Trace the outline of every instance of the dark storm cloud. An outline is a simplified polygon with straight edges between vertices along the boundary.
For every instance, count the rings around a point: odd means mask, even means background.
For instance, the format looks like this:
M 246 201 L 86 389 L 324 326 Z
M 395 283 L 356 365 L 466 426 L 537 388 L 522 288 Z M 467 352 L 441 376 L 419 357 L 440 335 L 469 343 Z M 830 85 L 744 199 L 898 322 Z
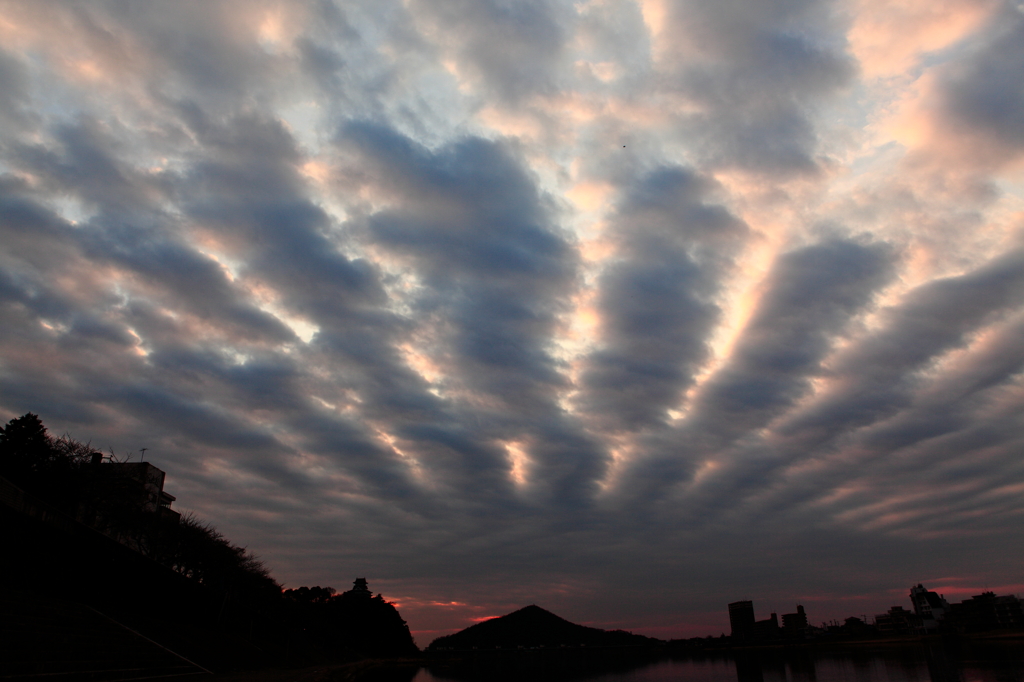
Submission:
M 686 169 L 667 168 L 650 174 L 630 190 L 619 210 L 614 230 L 622 246 L 622 256 L 602 274 L 599 283 L 603 349 L 588 360 L 582 379 L 581 407 L 594 414 L 599 430 L 632 430 L 665 420 L 667 408 L 674 407 L 708 354 L 707 337 L 720 316 L 716 297 L 731 266 L 731 257 L 747 234 L 747 227 L 722 207 L 707 200 L 714 184 Z

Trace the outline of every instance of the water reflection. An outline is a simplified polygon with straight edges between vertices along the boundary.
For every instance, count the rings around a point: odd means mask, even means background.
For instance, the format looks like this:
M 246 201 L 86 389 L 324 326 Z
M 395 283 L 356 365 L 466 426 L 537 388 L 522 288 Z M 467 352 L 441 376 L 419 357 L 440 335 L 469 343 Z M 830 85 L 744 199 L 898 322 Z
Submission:
M 826 650 L 821 649 L 756 651 L 691 658 L 668 658 L 653 662 L 616 662 L 611 668 L 577 667 L 553 660 L 535 661 L 518 668 L 505 665 L 498 669 L 472 664 L 462 668 L 443 668 L 421 669 L 412 682 L 473 682 L 527 679 L 538 682 L 550 680 L 586 682 L 966 682 L 1024 682 L 1024 642 L 1009 644 L 947 643 Z

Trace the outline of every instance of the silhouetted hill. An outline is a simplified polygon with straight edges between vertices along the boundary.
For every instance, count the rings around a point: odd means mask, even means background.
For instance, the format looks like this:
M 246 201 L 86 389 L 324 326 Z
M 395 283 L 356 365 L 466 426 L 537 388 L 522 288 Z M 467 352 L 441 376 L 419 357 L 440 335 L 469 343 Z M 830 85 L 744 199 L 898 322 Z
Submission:
M 364 578 L 355 580 L 355 588 L 337 595 L 333 588 L 305 587 L 285 591 L 283 596 L 284 614 L 292 625 L 292 630 L 302 635 L 294 638 L 293 646 L 302 646 L 324 652 L 342 652 L 346 650 L 363 656 L 378 657 L 414 656 L 419 653 L 408 627 L 393 604 L 384 600 L 380 594 L 373 596 Z
M 476 624 L 457 633 L 434 640 L 428 648 L 433 651 L 444 650 L 482 649 L 530 647 L 637 647 L 659 645 L 659 640 L 619 630 L 610 631 L 574 624 L 536 605 L 530 605 L 512 613 Z
M 149 656 L 153 647 L 137 643 L 137 635 L 195 663 L 194 668 L 223 672 L 279 665 L 296 666 L 353 661 L 358 659 L 417 655 L 418 651 L 407 626 L 394 605 L 370 593 L 365 579 L 357 579 L 354 589 L 337 596 L 332 588 L 301 588 L 285 593 L 256 556 L 228 541 L 209 524 L 169 511 L 170 493 L 163 493 L 163 472 L 148 463 L 108 462 L 90 446 L 67 437 L 51 438 L 38 416 L 30 413 L 0 426 L 0 564 L 1 604 L 0 679 L 16 674 L 63 675 L 68 679 L 86 679 L 99 666 L 109 670 L 129 668 L 159 673 L 181 668 L 175 656 Z M 79 629 L 97 635 L 61 649 L 61 666 L 49 665 L 58 658 L 49 652 Z M 111 646 L 89 644 L 98 637 Z M 16 601 L 8 593 L 14 588 L 20 592 Z M 63 604 L 55 607 L 49 602 L 59 597 Z M 94 623 L 114 623 L 104 630 Z

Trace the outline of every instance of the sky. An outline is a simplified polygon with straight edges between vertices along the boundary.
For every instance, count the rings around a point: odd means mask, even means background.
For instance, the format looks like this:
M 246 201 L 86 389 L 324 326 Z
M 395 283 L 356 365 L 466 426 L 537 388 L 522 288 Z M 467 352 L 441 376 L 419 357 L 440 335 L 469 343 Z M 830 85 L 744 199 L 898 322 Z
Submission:
M 0 420 L 36 412 L 51 431 L 164 468 L 178 510 L 192 510 L 264 560 L 284 586 L 328 585 L 345 590 L 357 576 L 397 605 L 420 643 L 533 602 L 575 622 L 669 638 L 728 633 L 727 602 L 752 598 L 759 618 L 804 606 L 812 623 L 909 606 L 909 586 L 920 582 L 956 601 L 982 591 L 1024 591 L 1024 4 L 986 0 L 333 0 L 181 0 L 176 2 L 0 0 Z

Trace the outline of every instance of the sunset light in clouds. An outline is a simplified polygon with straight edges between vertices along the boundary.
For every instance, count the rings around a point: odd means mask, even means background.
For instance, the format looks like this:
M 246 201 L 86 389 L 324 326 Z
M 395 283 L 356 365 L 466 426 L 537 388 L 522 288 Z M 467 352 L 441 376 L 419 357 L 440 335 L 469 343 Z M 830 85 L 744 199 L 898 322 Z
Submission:
M 950 597 L 1024 589 L 1024 5 L 994 0 L 584 0 L 68 2 L 0 0 L 0 419 L 37 412 L 49 429 L 124 454 L 146 448 L 177 501 L 265 560 L 282 584 L 348 587 L 357 575 L 400 606 L 419 643 L 534 602 L 574 622 L 670 638 L 728 632 L 727 602 L 752 598 L 760 614 L 804 604 L 811 622 L 886 611 L 919 582 Z

